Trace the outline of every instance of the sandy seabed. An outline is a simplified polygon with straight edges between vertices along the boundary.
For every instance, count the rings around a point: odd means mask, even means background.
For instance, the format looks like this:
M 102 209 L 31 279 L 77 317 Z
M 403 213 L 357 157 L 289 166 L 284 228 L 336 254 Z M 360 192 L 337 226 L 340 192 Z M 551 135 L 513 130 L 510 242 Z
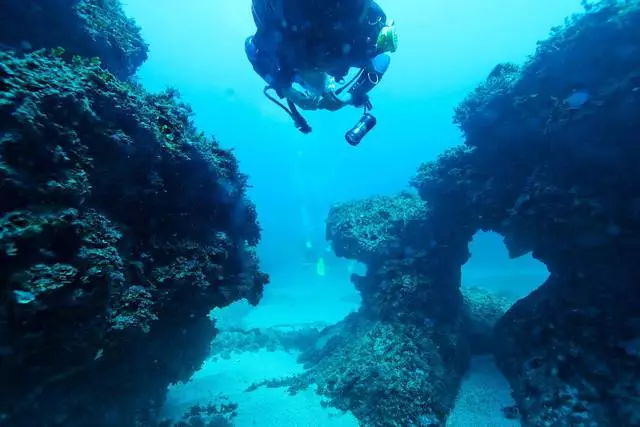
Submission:
M 285 377 L 302 372 L 303 367 L 296 361 L 298 354 L 294 352 L 276 351 L 270 352 L 263 349 L 255 352 L 234 353 L 230 359 L 208 359 L 188 383 L 171 386 L 162 415 L 169 417 L 179 417 L 195 404 L 206 404 L 223 396 L 238 404 L 237 415 L 233 420 L 236 427 L 283 427 L 360 426 L 357 420 L 352 414 L 321 406 L 322 399 L 312 388 L 292 396 L 288 394 L 286 388 L 270 388 L 262 387 L 250 392 L 245 391 L 251 384 L 265 380 Z M 327 278 L 313 278 L 305 281 L 305 286 L 273 286 L 258 307 L 242 310 L 235 307 L 230 310 L 242 312 L 241 325 L 247 328 L 263 328 L 276 326 L 319 325 L 336 323 L 359 306 L 359 296 L 350 284 L 332 282 Z M 472 359 L 469 371 L 465 377 L 454 408 L 447 422 L 447 427 L 501 427 L 520 426 L 519 422 L 506 419 L 502 413 L 502 407 L 513 404 L 508 383 L 498 370 L 491 356 L 479 356 Z M 239 319 L 231 320 L 225 318 L 222 310 L 221 328 L 226 322 L 238 326 Z

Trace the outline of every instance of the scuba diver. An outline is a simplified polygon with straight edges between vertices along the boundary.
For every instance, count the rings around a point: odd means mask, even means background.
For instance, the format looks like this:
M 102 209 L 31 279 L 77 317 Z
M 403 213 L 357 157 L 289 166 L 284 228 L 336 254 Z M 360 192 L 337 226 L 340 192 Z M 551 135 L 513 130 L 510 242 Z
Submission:
M 337 111 L 347 105 L 364 108 L 361 120 L 344 136 L 351 145 L 358 145 L 362 139 L 376 124 L 376 118 L 368 112 L 373 108 L 367 93 L 377 85 L 390 65 L 389 53 L 397 50 L 397 35 L 393 21 L 387 20 L 386 14 L 374 0 L 252 0 L 252 14 L 257 27 L 256 33 L 245 40 L 245 52 L 255 72 L 267 82 L 264 94 L 288 113 L 299 130 L 304 133 L 310 133 L 312 129 L 297 109 Z M 348 82 L 344 81 L 351 68 L 360 69 Z M 287 107 L 271 95 L 269 91 L 274 91 L 278 97 L 286 100 Z

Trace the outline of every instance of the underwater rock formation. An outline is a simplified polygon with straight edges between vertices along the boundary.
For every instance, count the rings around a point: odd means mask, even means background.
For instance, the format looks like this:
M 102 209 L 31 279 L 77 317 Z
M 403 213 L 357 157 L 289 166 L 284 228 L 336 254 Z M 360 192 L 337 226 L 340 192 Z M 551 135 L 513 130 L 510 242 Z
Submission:
M 277 351 L 301 351 L 306 350 L 315 345 L 320 332 L 318 327 L 271 327 L 267 328 L 262 328 L 217 330 L 216 339 L 212 342 L 210 358 L 213 360 L 224 359 L 230 359 L 236 354 L 246 352 L 256 352 L 262 349 L 272 352 Z
M 312 384 L 317 384 L 317 392 L 328 398 L 328 404 L 343 410 L 350 411 L 366 426 L 441 426 L 452 407 L 460 382 L 468 361 L 468 349 L 463 337 L 459 332 L 460 324 L 436 324 L 425 326 L 399 321 L 384 321 L 372 319 L 359 313 L 348 315 L 345 320 L 323 331 L 312 349 L 306 351 L 300 358 L 307 370 L 290 385 L 290 390 L 295 392 Z
M 6 426 L 152 426 L 169 383 L 188 379 L 206 357 L 215 331 L 207 313 L 244 297 L 256 305 L 269 278 L 259 270 L 255 247 L 261 237 L 254 207 L 246 197 L 247 178 L 239 172 L 235 156 L 212 139 L 197 133 L 192 123 L 190 108 L 179 100 L 174 90 L 152 95 L 134 83 L 120 81 L 95 60 L 76 58 L 68 62 L 57 50 L 20 54 L 0 50 L 0 286 L 0 421 Z
M 475 287 L 461 287 L 463 297 L 464 309 L 469 320 L 468 325 L 469 329 L 467 333 L 470 341 L 471 352 L 475 355 L 480 354 L 491 353 L 495 347 L 494 340 L 494 329 L 496 324 L 513 304 L 515 300 L 495 293 L 483 288 Z
M 548 40 L 539 43 L 536 53 L 521 67 L 500 63 L 483 84 L 465 99 L 456 110 L 455 120 L 465 135 L 465 145 L 448 151 L 435 162 L 423 164 L 413 182 L 423 199 L 428 202 L 435 223 L 471 237 L 476 230 L 492 230 L 502 234 L 512 257 L 529 252 L 548 267 L 551 277 L 536 291 L 514 305 L 496 325 L 496 360 L 512 385 L 524 426 L 640 426 L 640 380 L 638 343 L 640 339 L 640 270 L 635 259 L 640 250 L 640 150 L 637 139 L 640 129 L 640 1 L 621 2 L 605 1 L 554 30 Z
M 195 405 L 188 409 L 179 421 L 166 420 L 159 423 L 157 427 L 234 427 L 233 421 L 237 414 L 238 403 L 230 402 L 226 396 L 222 396 L 213 401 L 203 405 Z
M 365 276 L 352 275 L 352 279 L 362 296 L 362 308 L 341 322 L 324 330 L 312 348 L 303 353 L 301 358 L 307 370 L 289 387 L 294 391 L 314 383 L 318 385 L 318 392 L 328 397 L 331 405 L 353 412 L 364 425 L 378 426 L 441 425 L 452 407 L 469 355 L 468 343 L 463 332 L 466 324 L 460 291 L 460 267 L 468 258 L 467 241 L 455 242 L 455 236 L 441 233 L 430 225 L 429 209 L 418 197 L 406 193 L 345 203 L 331 208 L 327 222 L 327 235 L 337 255 L 365 263 L 368 269 Z M 452 245 L 440 245 L 441 238 Z
M 432 227 L 430 211 L 426 204 L 417 197 L 408 193 L 402 193 L 396 196 L 382 196 L 336 205 L 330 210 L 327 221 L 327 236 L 337 256 L 356 260 L 368 266 L 366 276 L 353 275 L 352 280 L 362 297 L 361 312 L 372 318 L 388 321 L 401 320 L 420 324 L 442 320 L 447 322 L 458 318 L 462 300 L 459 288 L 461 274 L 460 267 L 469 259 L 467 240 L 456 240 L 455 234 Z
M 120 0 L 3 0 L 0 4 L 0 14 L 2 21 L 0 28 L 0 46 L 19 52 L 28 52 L 38 48 L 54 49 L 60 55 L 70 60 L 75 54 L 87 58 L 99 57 L 104 67 L 119 78 L 130 77 L 147 58 L 148 46 L 141 37 L 139 28 L 132 19 L 125 17 Z

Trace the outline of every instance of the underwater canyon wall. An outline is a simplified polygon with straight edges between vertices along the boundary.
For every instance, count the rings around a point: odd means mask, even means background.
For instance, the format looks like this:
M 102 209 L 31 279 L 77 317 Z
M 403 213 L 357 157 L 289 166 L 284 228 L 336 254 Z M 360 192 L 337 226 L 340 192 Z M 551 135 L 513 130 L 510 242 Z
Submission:
M 429 206 L 439 227 L 450 227 L 471 237 L 476 230 L 493 230 L 503 235 L 510 254 L 515 257 L 531 251 L 533 256 L 547 265 L 551 277 L 538 289 L 515 304 L 497 324 L 494 351 L 499 366 L 510 382 L 524 426 L 640 426 L 640 349 L 640 271 L 636 258 L 640 250 L 640 146 L 640 2 L 603 1 L 555 29 L 523 66 L 500 63 L 479 87 L 464 100 L 456 110 L 455 120 L 465 135 L 465 144 L 420 167 L 413 183 Z
M 234 154 L 194 128 L 190 107 L 182 102 L 174 89 L 153 95 L 128 78 L 146 58 L 146 47 L 135 24 L 124 16 L 118 0 L 50 1 L 7 1 L 0 6 L 0 13 L 12 21 L 0 29 L 0 295 L 0 425 L 5 426 L 153 426 L 168 384 L 189 378 L 208 354 L 215 329 L 208 316 L 210 310 L 244 298 L 256 305 L 269 278 L 260 271 L 255 249 L 261 235 L 254 206 L 246 197 L 247 177 L 240 172 Z

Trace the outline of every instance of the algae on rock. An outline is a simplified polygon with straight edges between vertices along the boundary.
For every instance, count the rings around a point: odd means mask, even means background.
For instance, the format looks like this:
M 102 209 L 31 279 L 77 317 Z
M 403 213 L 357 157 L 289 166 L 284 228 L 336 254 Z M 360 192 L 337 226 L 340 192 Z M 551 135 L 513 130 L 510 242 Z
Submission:
M 0 50 L 0 210 L 0 278 L 4 295 L 0 304 L 0 395 L 0 411 L 13 426 L 47 425 L 51 422 L 97 426 L 114 422 L 122 426 L 151 425 L 169 383 L 187 379 L 207 356 L 214 329 L 207 313 L 244 297 L 254 304 L 260 299 L 267 276 L 259 270 L 255 247 L 260 238 L 255 209 L 246 196 L 246 177 L 240 173 L 233 154 L 194 130 L 190 108 L 179 100 L 174 90 L 152 95 L 134 83 L 120 81 L 94 61 L 77 59 L 69 63 L 58 56 L 41 51 L 23 55 Z

